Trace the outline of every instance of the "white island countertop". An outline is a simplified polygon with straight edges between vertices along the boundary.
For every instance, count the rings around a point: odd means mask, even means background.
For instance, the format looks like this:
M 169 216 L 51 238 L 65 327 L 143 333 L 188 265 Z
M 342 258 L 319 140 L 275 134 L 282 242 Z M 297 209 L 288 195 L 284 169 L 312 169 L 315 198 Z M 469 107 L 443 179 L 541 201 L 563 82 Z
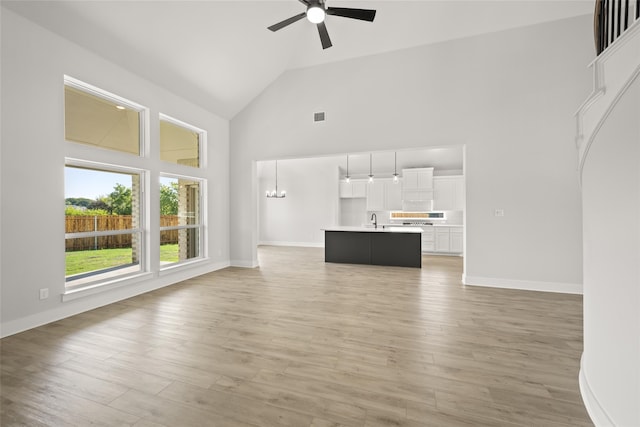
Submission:
M 421 233 L 423 232 L 422 228 L 418 227 L 414 227 L 391 225 L 380 225 L 376 228 L 372 227 L 354 226 L 336 226 L 324 228 L 321 230 L 328 231 L 335 231 L 358 232 L 375 232 L 398 233 Z
M 387 227 L 393 226 L 398 227 L 463 227 L 463 224 L 448 224 L 444 223 L 446 224 L 418 224 L 414 225 L 410 224 L 383 224 Z

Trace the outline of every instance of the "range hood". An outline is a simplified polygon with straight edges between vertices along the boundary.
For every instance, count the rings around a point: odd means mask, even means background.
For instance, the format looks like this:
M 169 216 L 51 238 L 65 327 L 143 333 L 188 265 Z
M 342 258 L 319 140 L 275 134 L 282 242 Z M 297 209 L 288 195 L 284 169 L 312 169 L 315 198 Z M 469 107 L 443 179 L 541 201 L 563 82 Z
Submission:
M 402 207 L 402 211 L 411 211 L 420 212 L 431 211 L 433 208 L 434 189 L 433 191 L 433 172 L 434 168 L 423 168 L 403 169 Z
M 405 212 L 427 212 L 432 210 L 433 206 L 433 199 L 412 200 L 404 199 L 402 201 L 402 210 Z

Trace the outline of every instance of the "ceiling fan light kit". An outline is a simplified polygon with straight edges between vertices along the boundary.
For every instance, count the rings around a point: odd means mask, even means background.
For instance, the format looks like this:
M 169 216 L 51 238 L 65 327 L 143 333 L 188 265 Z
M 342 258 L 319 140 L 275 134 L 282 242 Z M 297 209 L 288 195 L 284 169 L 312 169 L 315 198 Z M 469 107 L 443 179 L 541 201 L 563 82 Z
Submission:
M 325 0 L 298 0 L 307 7 L 306 12 L 301 13 L 268 27 L 268 29 L 274 32 L 279 30 L 291 24 L 300 20 L 306 16 L 309 21 L 317 26 L 323 49 L 331 48 L 332 44 L 325 23 L 326 14 L 371 22 L 375 19 L 376 10 L 366 9 L 347 8 L 337 7 L 325 7 Z
M 323 22 L 325 18 L 326 14 L 323 8 L 319 6 L 313 5 L 308 7 L 306 14 L 307 19 L 312 23 L 317 24 Z

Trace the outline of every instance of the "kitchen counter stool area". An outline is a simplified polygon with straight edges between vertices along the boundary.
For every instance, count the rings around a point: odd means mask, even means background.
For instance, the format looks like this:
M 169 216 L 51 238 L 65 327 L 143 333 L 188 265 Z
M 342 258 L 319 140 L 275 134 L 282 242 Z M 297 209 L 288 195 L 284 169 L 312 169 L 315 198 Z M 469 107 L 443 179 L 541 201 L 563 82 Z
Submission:
M 336 227 L 324 230 L 325 234 L 325 262 L 395 266 L 422 268 L 421 239 L 421 229 L 405 227 L 379 227 L 375 228 L 361 227 Z

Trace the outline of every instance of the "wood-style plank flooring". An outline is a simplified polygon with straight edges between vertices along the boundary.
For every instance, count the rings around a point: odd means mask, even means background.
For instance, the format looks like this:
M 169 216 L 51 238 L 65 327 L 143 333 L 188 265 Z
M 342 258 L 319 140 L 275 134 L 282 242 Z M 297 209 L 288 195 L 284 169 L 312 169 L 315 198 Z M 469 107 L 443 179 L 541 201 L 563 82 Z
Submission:
M 322 248 L 260 247 L 260 269 L 228 268 L 3 339 L 1 343 L 1 426 L 310 426 L 592 426 L 580 397 L 577 381 L 582 344 L 582 300 L 581 296 L 462 286 L 461 282 L 462 258 L 425 256 L 423 269 L 324 264 Z

